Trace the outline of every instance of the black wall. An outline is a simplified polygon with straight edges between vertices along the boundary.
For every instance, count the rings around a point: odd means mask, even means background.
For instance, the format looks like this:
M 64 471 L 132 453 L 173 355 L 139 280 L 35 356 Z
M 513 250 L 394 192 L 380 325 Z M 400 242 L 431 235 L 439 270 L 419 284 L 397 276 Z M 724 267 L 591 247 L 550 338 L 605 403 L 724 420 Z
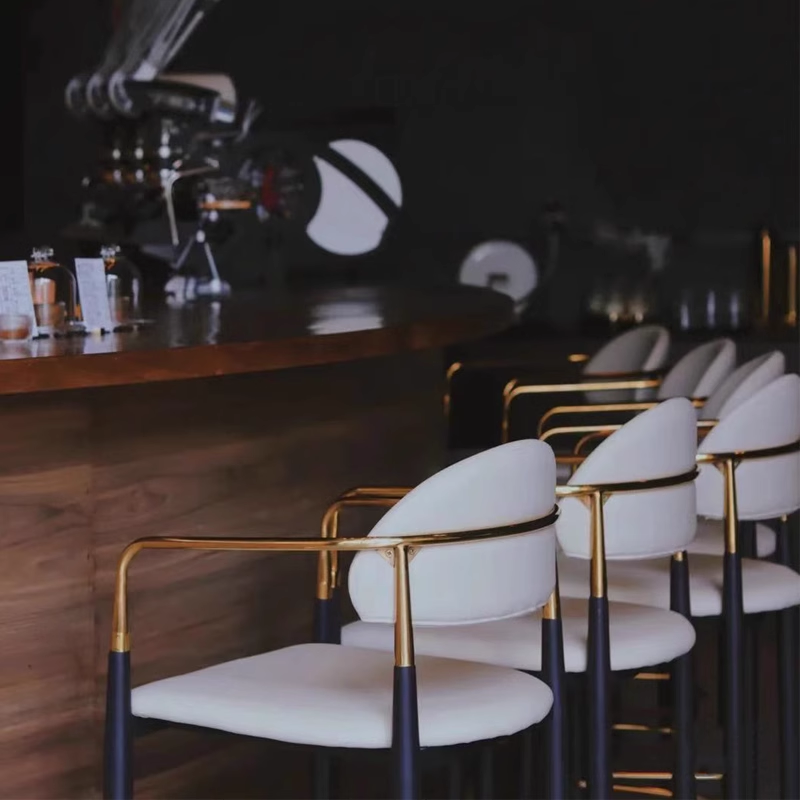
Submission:
M 512 4 L 379 3 L 305 4 L 225 0 L 191 42 L 175 69 L 225 70 L 235 78 L 241 97 L 261 97 L 267 108 L 266 120 L 279 124 L 332 109 L 389 106 L 398 112 L 393 154 L 403 178 L 406 204 L 395 256 L 409 273 L 453 272 L 468 245 L 488 236 L 524 237 L 544 201 L 558 199 L 578 226 L 599 218 L 671 231 L 687 239 L 706 229 L 747 232 L 766 222 L 797 236 L 799 155 L 798 6 L 795 0 L 772 0 L 768 3 L 583 2 Z M 105 0 L 43 0 L 27 5 L 24 180 L 25 239 L 53 239 L 54 232 L 75 218 L 80 177 L 91 164 L 96 137 L 90 128 L 69 118 L 63 108 L 62 89 L 71 75 L 98 62 L 108 30 L 111 4 Z

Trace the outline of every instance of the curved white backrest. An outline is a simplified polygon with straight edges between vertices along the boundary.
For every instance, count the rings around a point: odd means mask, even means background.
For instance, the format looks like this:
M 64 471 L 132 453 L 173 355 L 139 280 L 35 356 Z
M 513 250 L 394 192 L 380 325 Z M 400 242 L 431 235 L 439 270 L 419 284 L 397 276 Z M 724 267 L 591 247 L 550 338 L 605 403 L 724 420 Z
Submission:
M 800 439 L 800 376 L 788 374 L 778 378 L 723 415 L 701 444 L 700 452 L 717 453 L 761 449 L 787 444 Z M 747 520 L 771 519 L 800 509 L 800 453 L 796 452 L 775 457 L 741 462 L 735 470 L 739 519 Z M 697 481 L 698 499 L 698 514 L 718 519 L 723 516 L 724 486 L 721 472 L 712 465 L 702 465 Z
M 490 541 L 422 548 L 410 563 L 412 618 L 416 625 L 442 625 L 478 622 L 515 616 L 534 610 L 544 604 L 555 586 L 555 534 L 552 526 L 533 533 Z M 428 478 L 386 513 L 369 536 L 395 536 L 485 528 L 513 524 L 547 515 L 555 504 L 555 459 L 550 446 L 534 440 L 521 440 L 494 448 L 459 462 Z M 354 559 L 349 572 L 349 593 L 354 606 L 362 620 L 374 622 L 394 621 L 394 568 L 377 552 L 360 552 Z
M 701 345 L 688 352 L 673 366 L 665 377 L 657 393 L 657 398 L 661 400 L 676 397 L 699 398 L 708 398 L 734 370 L 736 358 L 736 345 L 731 339 L 722 338 Z
M 725 415 L 785 372 L 785 357 L 780 351 L 773 351 L 744 363 L 729 375 L 707 400 L 700 412 L 699 417 L 706 420 L 719 419 Z
M 666 328 L 654 325 L 636 327 L 614 338 L 603 346 L 584 366 L 582 374 L 586 377 L 606 373 L 625 373 L 646 372 L 659 369 L 666 364 L 670 343 L 670 335 Z M 632 400 L 647 400 L 654 396 L 654 391 L 645 389 L 633 391 L 612 391 L 586 392 L 586 398 L 589 403 L 618 402 L 628 402 Z
M 538 284 L 539 274 L 534 260 L 527 250 L 515 242 L 499 240 L 485 242 L 473 247 L 462 262 L 459 273 L 459 280 L 461 284 L 492 288 L 512 298 L 515 302 L 515 308 L 518 314 L 524 310 L 531 294 Z
M 306 233 L 313 242 L 324 250 L 338 255 L 355 256 L 372 251 L 380 245 L 389 221 L 385 212 L 351 179 L 322 157 L 314 156 L 313 160 L 320 177 L 320 199 L 318 207 L 306 227 Z M 399 209 L 402 202 L 402 192 L 400 179 L 390 159 L 373 145 L 359 140 L 338 140 L 330 143 L 330 148 L 349 160 L 371 179 Z
M 669 333 L 663 326 L 647 325 L 633 328 L 607 342 L 585 365 L 583 372 L 587 376 L 605 373 L 651 371 L 661 368 L 666 362 L 670 341 Z
M 596 448 L 567 482 L 573 485 L 592 485 L 644 480 L 688 473 L 695 465 L 697 435 L 695 410 L 688 399 L 672 398 L 635 417 Z M 694 482 L 676 486 L 610 495 L 604 507 L 606 555 L 608 559 L 636 559 L 669 555 L 685 548 L 694 537 L 697 523 Z M 590 509 L 578 498 L 565 498 L 560 502 L 561 514 L 556 526 L 559 544 L 568 556 L 590 558 Z

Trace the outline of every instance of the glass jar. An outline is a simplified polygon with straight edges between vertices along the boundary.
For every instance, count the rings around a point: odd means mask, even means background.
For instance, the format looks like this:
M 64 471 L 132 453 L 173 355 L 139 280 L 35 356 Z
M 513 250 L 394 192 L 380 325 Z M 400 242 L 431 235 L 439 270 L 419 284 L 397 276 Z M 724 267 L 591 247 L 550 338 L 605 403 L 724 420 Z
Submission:
M 76 279 L 72 272 L 54 260 L 54 251 L 50 246 L 34 247 L 28 263 L 29 280 L 36 319 L 36 323 L 39 335 L 54 335 L 64 333 L 75 318 Z
M 119 246 L 111 244 L 101 248 L 100 255 L 105 265 L 109 303 L 112 319 L 117 327 L 123 327 L 133 323 L 141 318 L 141 274 L 136 266 L 127 257 L 123 255 Z

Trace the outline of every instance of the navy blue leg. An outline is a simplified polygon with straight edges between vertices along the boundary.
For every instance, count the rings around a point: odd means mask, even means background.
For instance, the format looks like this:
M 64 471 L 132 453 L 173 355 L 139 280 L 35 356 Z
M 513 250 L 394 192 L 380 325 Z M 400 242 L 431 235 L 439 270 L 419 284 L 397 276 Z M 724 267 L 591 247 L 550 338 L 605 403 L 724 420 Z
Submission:
M 588 779 L 590 800 L 606 800 L 612 796 L 611 787 L 611 765 L 610 666 L 609 615 L 607 597 L 591 597 L 589 601 L 588 660 L 589 722 L 589 770 Z
M 394 675 L 392 747 L 394 764 L 395 796 L 397 800 L 417 800 L 420 795 L 419 754 L 420 749 L 418 715 L 416 672 L 414 666 L 402 667 L 394 666 Z
M 757 738 L 759 712 L 758 703 L 759 681 L 759 625 L 762 619 L 755 615 L 746 615 L 744 619 L 744 644 L 745 658 L 744 662 L 745 712 L 745 751 L 746 755 L 745 776 L 748 797 L 758 797 L 757 746 Z
M 481 747 L 480 756 L 480 792 L 479 797 L 483 800 L 492 800 L 494 792 L 494 753 L 491 744 L 486 744 Z
M 745 749 L 744 652 L 743 625 L 744 620 L 740 553 L 726 553 L 724 558 L 723 601 L 724 660 L 725 678 L 724 734 L 725 756 L 725 797 L 730 798 L 742 798 L 746 796 L 745 775 L 746 754 Z
M 330 599 L 324 599 L 316 598 L 314 612 L 314 641 L 320 643 L 341 644 L 341 632 L 340 609 L 338 591 L 334 590 Z
M 108 662 L 105 732 L 104 797 L 108 800 L 129 800 L 133 797 L 131 696 L 130 677 L 130 652 L 110 652 Z
M 328 751 L 322 748 L 315 749 L 313 760 L 313 794 L 314 800 L 329 800 L 336 796 L 335 785 L 335 766 L 332 754 Z
M 448 767 L 448 794 L 449 800 L 461 800 L 464 792 L 463 788 L 464 784 L 463 775 L 463 761 L 460 753 L 457 750 L 450 759 Z
M 542 619 L 542 676 L 553 692 L 553 707 L 545 721 L 548 750 L 548 762 L 546 767 L 547 783 L 547 797 L 551 800 L 563 800 L 567 795 L 567 783 L 566 710 L 565 671 L 563 645 L 563 632 L 562 623 L 560 619 Z M 525 752 L 522 757 L 530 760 L 533 756 L 533 752 Z
M 797 757 L 800 740 L 798 713 L 799 700 L 797 683 L 798 651 L 797 609 L 793 608 L 778 612 L 778 661 L 780 738 L 781 754 L 781 797 L 793 800 L 800 798 L 800 762 Z M 782 519 L 778 531 L 777 560 L 785 566 L 792 567 L 792 557 L 789 525 L 787 519 Z
M 696 797 L 695 772 L 695 752 L 692 651 L 673 661 L 671 669 L 672 702 L 675 732 L 673 736 L 675 765 L 674 764 L 673 796 L 678 800 L 686 800 Z M 691 620 L 690 589 L 688 554 L 684 552 L 678 557 L 673 557 L 671 564 L 671 609 Z

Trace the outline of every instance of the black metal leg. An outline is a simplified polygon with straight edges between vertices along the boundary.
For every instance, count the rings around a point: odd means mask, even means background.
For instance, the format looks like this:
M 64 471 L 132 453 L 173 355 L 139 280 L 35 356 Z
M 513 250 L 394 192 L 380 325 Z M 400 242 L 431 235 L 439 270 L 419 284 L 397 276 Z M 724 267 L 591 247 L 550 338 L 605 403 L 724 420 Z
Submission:
M 133 796 L 132 758 L 132 730 L 130 674 L 130 652 L 110 652 L 108 660 L 107 695 L 106 703 L 105 736 L 104 795 L 107 800 L 130 800 Z
M 464 794 L 463 763 L 460 752 L 457 752 L 452 755 L 448 765 L 448 794 L 449 800 L 461 800 Z
M 589 697 L 589 761 L 588 784 L 590 800 L 606 800 L 611 797 L 611 762 L 610 671 L 609 612 L 607 597 L 590 597 L 589 604 L 588 656 L 587 672 Z
M 563 800 L 567 795 L 567 784 L 566 713 L 565 672 L 563 642 L 563 631 L 561 619 L 542 619 L 542 657 L 543 679 L 550 687 L 553 693 L 553 706 L 545 722 L 548 752 L 546 769 L 547 781 L 547 792 L 545 796 L 551 800 Z M 533 753 L 527 753 L 526 757 L 531 758 Z
M 672 662 L 671 670 L 672 702 L 675 732 L 673 736 L 675 762 L 674 767 L 673 796 L 678 800 L 696 797 L 695 772 L 695 747 L 693 685 L 693 655 L 691 651 Z M 690 589 L 688 556 L 684 551 L 679 558 L 673 557 L 671 564 L 671 609 L 691 620 Z
M 330 752 L 321 748 L 315 751 L 313 758 L 313 794 L 314 800 L 330 800 L 337 795 L 336 788 L 336 780 L 334 758 Z
M 746 792 L 744 768 L 746 756 L 745 748 L 744 670 L 743 603 L 740 553 L 726 553 L 724 557 L 723 606 L 725 692 L 724 738 L 725 748 L 725 797 L 734 799 L 746 797 Z
M 341 644 L 341 634 L 340 603 L 338 591 L 334 590 L 330 599 L 324 599 L 316 598 L 314 612 L 314 640 L 318 643 Z
M 519 795 L 522 800 L 531 800 L 534 796 L 533 782 L 534 778 L 534 762 L 538 766 L 545 766 L 538 757 L 541 748 L 537 746 L 539 741 L 536 728 L 532 727 L 522 732 L 520 736 L 520 790 Z
M 569 741 L 569 783 L 570 789 L 569 796 L 574 798 L 580 780 L 585 779 L 587 772 L 586 756 L 588 739 L 588 728 L 585 717 L 587 689 L 587 676 L 583 674 L 571 674 L 568 678 L 568 699 L 569 727 L 568 731 Z
M 480 789 L 479 797 L 483 800 L 492 800 L 494 793 L 494 753 L 492 745 L 486 744 L 481 747 L 480 754 L 479 771 L 480 777 L 479 781 Z
M 797 609 L 793 608 L 778 612 L 777 644 L 778 648 L 778 697 L 780 728 L 781 766 L 781 797 L 793 800 L 800 798 L 800 760 L 798 760 L 798 749 L 800 745 L 800 721 L 798 717 L 798 709 L 800 702 L 797 683 L 798 645 Z M 777 556 L 779 563 L 791 567 L 793 562 L 789 525 L 787 520 L 783 518 L 777 532 L 778 539 Z
M 420 746 L 419 737 L 416 672 L 414 666 L 402 667 L 395 666 L 394 672 L 392 748 L 394 764 L 395 797 L 399 800 L 417 800 L 420 796 L 419 755 Z
M 744 616 L 744 654 L 745 742 L 745 778 L 748 797 L 758 797 L 757 749 L 759 678 L 759 630 L 760 618 L 755 615 Z

